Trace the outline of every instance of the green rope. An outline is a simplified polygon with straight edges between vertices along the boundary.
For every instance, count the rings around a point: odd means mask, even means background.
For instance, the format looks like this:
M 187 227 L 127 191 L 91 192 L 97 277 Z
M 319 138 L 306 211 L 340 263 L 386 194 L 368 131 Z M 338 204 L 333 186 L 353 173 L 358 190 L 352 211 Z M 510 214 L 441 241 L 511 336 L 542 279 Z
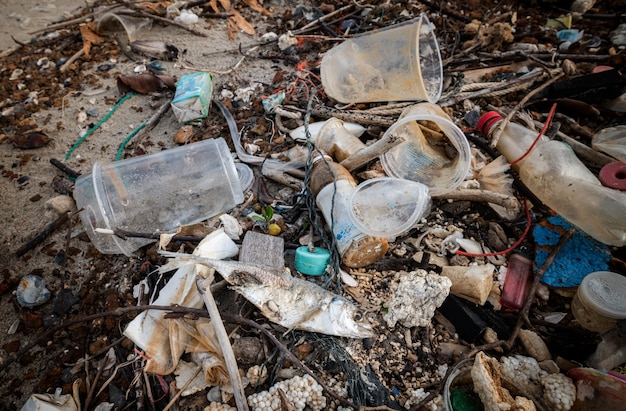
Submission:
M 124 139 L 119 148 L 115 160 L 116 161 L 120 160 L 121 158 L 126 145 L 136 134 L 146 126 L 147 122 L 144 122 L 136 128 Z
M 114 107 L 99 121 L 80 138 L 70 149 L 67 154 L 65 158 L 66 161 L 69 160 L 72 154 L 77 147 L 83 142 L 96 130 L 105 122 L 109 119 L 114 112 L 127 100 L 136 94 L 135 92 L 131 92 L 126 95 L 116 103 Z

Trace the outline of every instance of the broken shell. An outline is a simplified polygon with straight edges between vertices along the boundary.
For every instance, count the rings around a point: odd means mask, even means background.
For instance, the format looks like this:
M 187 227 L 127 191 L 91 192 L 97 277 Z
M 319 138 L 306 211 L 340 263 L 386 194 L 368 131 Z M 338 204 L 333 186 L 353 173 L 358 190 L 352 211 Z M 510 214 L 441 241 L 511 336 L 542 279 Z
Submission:
M 539 362 L 540 362 L 553 358 L 547 346 L 543 340 L 539 335 L 534 332 L 529 330 L 521 329 L 519 333 L 519 337 L 522 343 L 530 356 L 534 358 Z
M 45 287 L 45 283 L 42 277 L 34 275 L 26 275 L 21 280 L 16 291 L 16 297 L 19 304 L 23 307 L 33 307 L 41 305 L 48 301 L 50 299 L 51 295 L 50 291 Z

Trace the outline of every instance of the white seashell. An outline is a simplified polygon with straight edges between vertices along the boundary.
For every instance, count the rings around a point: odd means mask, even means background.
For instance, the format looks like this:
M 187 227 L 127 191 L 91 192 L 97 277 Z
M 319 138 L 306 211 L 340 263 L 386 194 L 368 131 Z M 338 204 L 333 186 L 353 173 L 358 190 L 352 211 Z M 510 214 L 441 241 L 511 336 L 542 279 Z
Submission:
M 77 116 L 77 118 L 76 118 L 78 123 L 84 123 L 87 119 L 87 115 L 85 111 L 80 111 Z
M 21 280 L 16 291 L 17 302 L 23 307 L 33 307 L 41 305 L 48 301 L 50 299 L 51 295 L 50 291 L 45 287 L 45 283 L 42 277 L 34 275 L 26 275 Z
M 260 149 L 260 147 L 259 146 L 255 144 L 251 144 L 247 143 L 245 146 L 246 152 L 251 155 L 253 155 L 257 153 Z
M 350 287 L 355 287 L 358 285 L 358 281 L 345 271 L 340 269 L 340 272 L 341 278 L 344 284 Z
M 241 235 L 243 234 L 243 230 L 241 226 L 236 218 L 230 215 L 226 214 L 222 214 L 219 218 L 222 224 L 223 229 L 226 235 L 230 238 L 234 240 L 239 240 Z
M 461 248 L 465 251 L 469 253 L 476 254 L 480 254 L 483 252 L 481 244 L 474 240 L 463 238 L 457 238 L 456 241 Z

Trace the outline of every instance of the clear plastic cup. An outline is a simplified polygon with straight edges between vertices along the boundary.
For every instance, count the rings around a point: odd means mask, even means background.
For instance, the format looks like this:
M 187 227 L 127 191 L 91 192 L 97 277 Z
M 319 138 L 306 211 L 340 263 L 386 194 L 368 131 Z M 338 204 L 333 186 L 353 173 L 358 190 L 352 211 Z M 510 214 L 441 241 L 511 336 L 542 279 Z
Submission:
M 199 222 L 232 208 L 243 201 L 243 192 L 235 165 L 225 140 L 220 137 L 161 151 L 157 153 L 124 160 L 108 164 L 95 163 L 92 172 L 77 179 L 75 187 L 75 196 L 81 219 L 89 238 L 97 249 L 104 254 L 122 253 L 129 256 L 137 249 L 155 240 L 129 237 L 125 240 L 117 236 L 99 232 L 95 229 L 120 230 L 143 233 L 173 232 L 180 226 Z
M 427 187 L 421 183 L 390 177 L 384 177 L 367 180 L 357 186 L 350 199 L 350 214 L 353 224 L 361 231 L 369 235 L 388 238 L 393 238 L 410 230 L 425 214 L 429 210 L 431 202 Z
M 380 157 L 384 171 L 389 176 L 420 182 L 428 186 L 432 197 L 442 195 L 457 188 L 466 178 L 470 170 L 471 154 L 469 143 L 463 132 L 453 123 L 448 115 L 437 105 L 430 103 L 420 103 L 406 108 L 399 118 L 385 133 L 404 139 L 405 141 L 393 147 Z
M 422 14 L 415 23 L 380 30 L 348 39 L 327 52 L 321 61 L 321 77 L 325 92 L 330 97 L 342 103 L 400 101 L 422 101 L 437 102 L 441 94 L 443 71 L 438 42 L 426 15 Z

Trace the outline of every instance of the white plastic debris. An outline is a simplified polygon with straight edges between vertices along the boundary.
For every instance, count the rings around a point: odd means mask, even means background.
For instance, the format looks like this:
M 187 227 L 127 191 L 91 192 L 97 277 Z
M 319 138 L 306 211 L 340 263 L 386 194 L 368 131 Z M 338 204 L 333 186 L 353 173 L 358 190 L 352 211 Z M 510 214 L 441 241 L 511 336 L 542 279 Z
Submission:
M 28 400 L 21 409 L 21 411 L 78 411 L 78 407 L 73 397 L 68 394 L 61 394 L 62 390 L 61 388 L 57 388 L 54 394 L 32 394 Z
M 179 15 L 174 18 L 174 21 L 185 25 L 190 26 L 197 24 L 199 22 L 199 18 L 196 14 L 189 10 L 185 9 L 184 9 L 182 10 L 181 10 Z
M 171 373 L 175 368 L 180 357 L 189 343 L 189 333 L 182 332 L 180 324 L 171 319 L 164 319 L 165 311 L 148 310 L 140 314 L 128 324 L 124 334 L 146 353 L 148 359 L 144 371 L 165 375 Z M 203 299 L 197 288 L 196 281 L 198 276 L 203 277 L 207 275 L 210 268 L 201 265 L 188 263 L 181 266 L 170 280 L 160 292 L 159 297 L 152 303 L 158 305 L 178 305 L 194 308 L 203 308 Z M 219 259 L 235 256 L 238 252 L 238 246 L 221 230 L 216 230 L 203 239 L 194 250 L 194 255 Z M 178 268 L 171 262 L 161 269 L 165 271 Z

